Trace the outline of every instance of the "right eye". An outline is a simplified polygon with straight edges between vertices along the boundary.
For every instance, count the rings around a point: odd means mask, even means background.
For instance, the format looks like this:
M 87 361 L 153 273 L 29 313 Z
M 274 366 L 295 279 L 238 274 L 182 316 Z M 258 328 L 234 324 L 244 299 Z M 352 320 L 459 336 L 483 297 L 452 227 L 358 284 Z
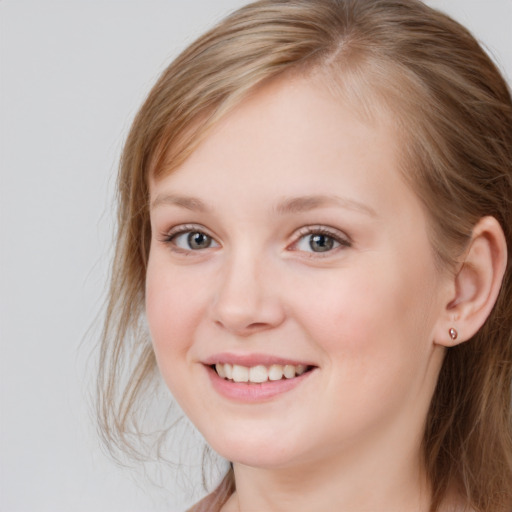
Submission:
M 214 247 L 219 247 L 219 244 L 209 235 L 197 229 L 188 229 L 169 233 L 165 238 L 166 242 L 173 245 L 176 248 L 183 251 L 198 251 Z

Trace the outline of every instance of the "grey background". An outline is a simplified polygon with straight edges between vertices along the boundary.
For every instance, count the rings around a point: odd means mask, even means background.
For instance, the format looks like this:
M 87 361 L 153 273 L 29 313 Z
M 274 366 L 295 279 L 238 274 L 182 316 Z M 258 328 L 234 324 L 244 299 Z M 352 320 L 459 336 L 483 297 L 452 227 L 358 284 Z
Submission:
M 177 52 L 228 11 L 246 3 L 238 0 L 0 0 L 0 341 L 0 512 L 118 512 L 177 511 L 183 508 L 183 494 L 169 478 L 160 488 L 147 484 L 141 471 L 119 469 L 101 453 L 86 399 L 93 391 L 94 358 L 90 358 L 99 327 L 95 319 L 101 306 L 107 280 L 113 225 L 112 192 L 119 153 L 132 117 L 157 76 Z M 510 80 L 512 76 L 512 0 L 433 0 L 428 3 L 443 9 L 468 26 L 492 53 Z

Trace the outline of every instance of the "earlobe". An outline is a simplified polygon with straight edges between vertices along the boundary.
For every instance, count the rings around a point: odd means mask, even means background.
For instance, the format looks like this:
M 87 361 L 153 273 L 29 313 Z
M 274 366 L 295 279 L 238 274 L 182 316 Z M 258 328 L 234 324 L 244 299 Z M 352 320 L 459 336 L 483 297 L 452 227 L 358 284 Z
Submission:
M 504 233 L 498 221 L 493 217 L 484 217 L 474 227 L 472 237 L 465 254 L 458 273 L 453 277 L 453 295 L 446 305 L 438 334 L 435 341 L 438 345 L 452 346 L 468 340 L 480 329 L 491 312 L 497 299 L 507 264 L 507 248 Z

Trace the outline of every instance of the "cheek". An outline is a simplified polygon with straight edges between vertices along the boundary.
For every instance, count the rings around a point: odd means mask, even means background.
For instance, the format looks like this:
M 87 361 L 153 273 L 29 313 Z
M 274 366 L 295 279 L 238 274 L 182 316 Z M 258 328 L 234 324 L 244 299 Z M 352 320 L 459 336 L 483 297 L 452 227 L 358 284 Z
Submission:
M 295 316 L 301 319 L 301 328 L 323 353 L 323 377 L 326 393 L 316 400 L 317 421 L 333 425 L 333 437 L 344 429 L 349 437 L 356 432 L 361 432 L 369 426 L 381 426 L 400 411 L 410 413 L 412 418 L 421 417 L 413 413 L 430 398 L 425 398 L 425 382 L 430 380 L 430 345 L 428 333 L 431 317 L 426 311 L 428 303 L 418 289 L 423 287 L 423 279 L 414 281 L 402 279 L 403 273 L 393 271 L 389 265 L 384 273 L 367 266 L 359 271 L 352 270 L 345 276 L 340 275 L 336 286 L 332 286 L 326 281 L 316 299 L 304 302 Z
M 334 279 L 330 278 L 324 282 L 316 280 L 315 286 L 319 293 L 311 295 L 311 283 L 305 281 L 301 282 L 302 290 L 295 295 L 311 298 L 301 303 L 296 302 L 296 315 L 308 335 L 322 350 L 329 365 L 336 366 L 340 375 L 353 382 L 369 382 L 391 378 L 400 375 L 405 379 L 410 378 L 410 373 L 419 365 L 427 363 L 430 338 L 434 317 L 428 282 L 434 279 L 431 271 L 416 264 L 405 274 L 403 265 L 379 263 L 362 265 L 358 268 L 353 267 L 347 272 L 341 271 Z
M 203 315 L 201 291 L 201 277 L 192 275 L 178 268 L 173 270 L 157 257 L 150 256 L 146 280 L 146 314 L 156 357 L 159 368 L 168 385 L 172 385 L 173 375 L 179 375 L 184 363 L 189 364 L 187 357 L 194 338 L 194 330 Z

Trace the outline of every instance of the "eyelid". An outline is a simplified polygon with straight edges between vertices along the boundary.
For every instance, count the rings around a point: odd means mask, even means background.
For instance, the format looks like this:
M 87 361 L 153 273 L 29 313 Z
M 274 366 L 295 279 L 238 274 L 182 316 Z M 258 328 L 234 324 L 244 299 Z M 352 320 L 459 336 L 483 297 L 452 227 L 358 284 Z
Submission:
M 303 226 L 294 233 L 292 243 L 287 246 L 287 250 L 301 252 L 308 255 L 308 257 L 327 257 L 341 249 L 352 246 L 352 241 L 349 235 L 338 229 L 318 224 L 317 225 Z M 213 234 L 204 226 L 200 224 L 182 224 L 173 227 L 163 233 L 160 238 L 160 241 L 171 246 L 173 251 L 183 253 L 197 253 L 205 251 L 206 249 L 201 250 L 185 249 L 179 247 L 172 242 L 177 236 L 191 232 L 200 232 L 211 238 L 215 245 L 207 248 L 215 248 L 221 245 Z M 305 251 L 295 248 L 301 239 L 307 236 L 318 234 L 327 236 L 333 239 L 339 245 L 331 250 L 324 252 Z
M 173 251 L 183 253 L 202 252 L 207 249 L 200 250 L 184 249 L 179 247 L 172 242 L 177 236 L 192 232 L 202 233 L 211 238 L 215 245 L 211 248 L 221 246 L 214 235 L 210 233 L 208 229 L 199 224 L 182 224 L 173 227 L 163 232 L 160 238 L 160 241 L 171 246 Z
M 315 257 L 327 257 L 338 251 L 340 249 L 351 247 L 353 243 L 351 239 L 347 234 L 340 230 L 323 225 L 311 225 L 302 227 L 295 233 L 293 242 L 288 247 L 289 250 L 293 250 L 300 251 L 292 248 L 299 243 L 299 241 L 306 236 L 318 234 L 324 235 L 329 237 L 339 244 L 336 248 L 326 252 L 302 251 L 310 257 L 312 254 Z

